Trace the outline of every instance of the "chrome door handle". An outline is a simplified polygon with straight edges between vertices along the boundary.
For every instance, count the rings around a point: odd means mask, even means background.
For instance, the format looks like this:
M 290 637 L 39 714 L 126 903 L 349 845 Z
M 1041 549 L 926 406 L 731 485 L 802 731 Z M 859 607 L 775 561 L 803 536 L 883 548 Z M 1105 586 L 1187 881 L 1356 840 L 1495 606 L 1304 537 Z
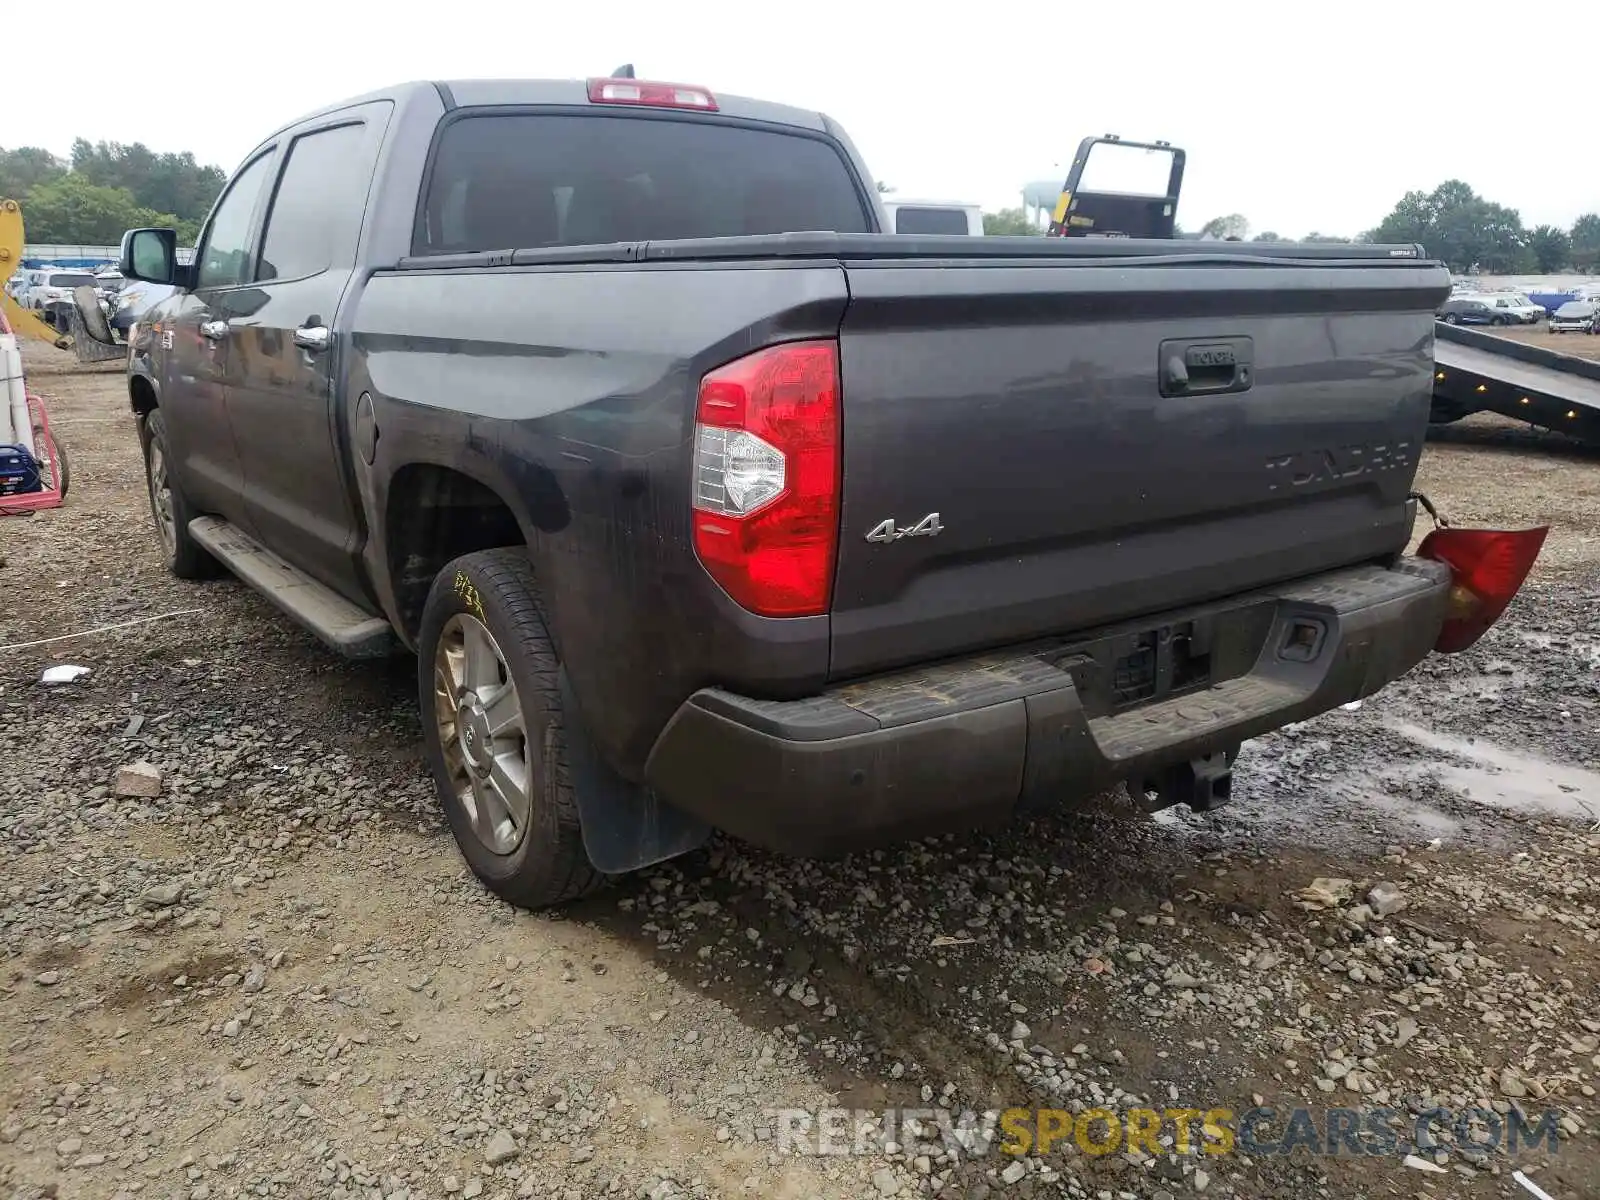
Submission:
M 229 331 L 229 324 L 224 320 L 202 322 L 199 328 L 202 336 L 214 342 L 226 337 Z
M 326 349 L 330 340 L 330 330 L 325 326 L 304 326 L 295 329 L 293 335 L 295 345 L 312 352 L 318 352 Z

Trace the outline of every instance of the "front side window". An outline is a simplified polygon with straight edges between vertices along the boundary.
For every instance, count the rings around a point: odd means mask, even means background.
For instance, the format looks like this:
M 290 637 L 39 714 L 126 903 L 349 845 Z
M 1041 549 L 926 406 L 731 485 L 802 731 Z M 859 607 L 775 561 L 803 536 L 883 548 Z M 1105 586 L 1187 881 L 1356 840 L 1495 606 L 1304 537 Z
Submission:
M 196 275 L 196 288 L 226 287 L 246 282 L 248 278 L 249 238 L 252 220 L 262 191 L 269 177 L 269 167 L 274 155 L 269 151 L 256 158 L 238 174 L 220 204 L 211 223 Z

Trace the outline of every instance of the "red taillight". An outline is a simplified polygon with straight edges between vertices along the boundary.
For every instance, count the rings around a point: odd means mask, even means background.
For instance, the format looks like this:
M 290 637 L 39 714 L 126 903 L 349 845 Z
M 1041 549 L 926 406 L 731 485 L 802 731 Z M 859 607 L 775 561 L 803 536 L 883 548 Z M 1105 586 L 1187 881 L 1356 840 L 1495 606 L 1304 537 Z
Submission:
M 641 81 L 627 78 L 595 78 L 587 81 L 588 99 L 594 103 L 691 109 L 712 112 L 718 111 L 718 106 L 712 94 L 705 88 L 680 84 Z
M 1548 526 L 1518 531 L 1504 531 L 1439 527 L 1428 534 L 1419 547 L 1418 555 L 1448 564 L 1454 577 L 1448 616 L 1434 650 L 1446 654 L 1469 648 L 1486 632 L 1503 613 L 1533 567 L 1548 533 Z
M 712 371 L 700 383 L 695 433 L 693 521 L 695 551 L 709 573 L 738 604 L 755 614 L 777 617 L 816 615 L 828 611 L 838 538 L 840 474 L 840 416 L 837 343 L 813 340 L 769 347 Z

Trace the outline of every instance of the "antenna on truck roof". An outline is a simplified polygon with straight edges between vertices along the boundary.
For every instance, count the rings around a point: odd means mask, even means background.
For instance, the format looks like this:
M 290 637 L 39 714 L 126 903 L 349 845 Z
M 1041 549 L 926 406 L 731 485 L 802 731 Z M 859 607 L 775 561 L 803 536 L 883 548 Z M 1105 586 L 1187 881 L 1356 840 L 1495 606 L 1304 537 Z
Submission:
M 633 63 L 627 63 L 614 70 L 611 74 L 610 78 L 621 79 L 631 79 L 635 78 L 635 73 Z

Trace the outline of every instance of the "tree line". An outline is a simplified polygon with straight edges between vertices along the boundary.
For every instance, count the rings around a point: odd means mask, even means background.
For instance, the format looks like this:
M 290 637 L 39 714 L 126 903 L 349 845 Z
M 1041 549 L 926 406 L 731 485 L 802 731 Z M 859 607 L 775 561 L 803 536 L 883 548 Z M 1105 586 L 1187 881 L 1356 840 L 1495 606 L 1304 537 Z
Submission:
M 36 146 L 0 150 L 0 196 L 18 200 L 23 206 L 25 237 L 33 244 L 115 245 L 129 227 L 175 227 L 181 244 L 192 244 L 200 225 L 227 179 L 222 168 L 198 163 L 192 153 L 156 153 L 141 143 L 91 142 L 80 137 L 74 140 L 68 161 Z
M 1526 229 L 1518 211 L 1486 199 L 1461 180 L 1448 180 L 1430 192 L 1408 191 L 1378 226 L 1351 237 L 1313 232 L 1296 239 L 1269 230 L 1252 235 L 1248 218 L 1237 213 L 1212 218 L 1194 232 L 1179 230 L 1177 236 L 1187 238 L 1346 243 L 1419 244 L 1456 273 L 1523 274 L 1600 273 L 1600 213 L 1583 214 L 1568 229 L 1546 223 Z M 1020 207 L 984 214 L 985 233 L 992 235 L 1039 235 L 1044 231 Z
M 93 142 L 78 137 L 65 161 L 41 147 L 0 148 L 0 195 L 23 203 L 26 234 L 31 243 L 110 245 L 118 242 L 125 229 L 142 226 L 176 227 L 181 242 L 191 244 L 227 177 L 220 167 L 199 164 L 192 153 L 156 153 L 141 143 Z M 1583 214 L 1568 229 L 1548 224 L 1525 228 L 1518 211 L 1483 198 L 1462 180 L 1448 180 L 1431 191 L 1408 191 L 1376 228 L 1350 237 L 1314 231 L 1296 240 L 1271 230 L 1252 235 L 1250 221 L 1238 212 L 1215 217 L 1192 232 L 1180 230 L 1179 237 L 1273 241 L 1418 243 L 1456 272 L 1515 273 L 1600 272 L 1600 213 Z M 1020 207 L 983 214 L 986 235 L 1042 235 L 1043 229 Z M 880 181 L 881 193 L 894 190 Z

